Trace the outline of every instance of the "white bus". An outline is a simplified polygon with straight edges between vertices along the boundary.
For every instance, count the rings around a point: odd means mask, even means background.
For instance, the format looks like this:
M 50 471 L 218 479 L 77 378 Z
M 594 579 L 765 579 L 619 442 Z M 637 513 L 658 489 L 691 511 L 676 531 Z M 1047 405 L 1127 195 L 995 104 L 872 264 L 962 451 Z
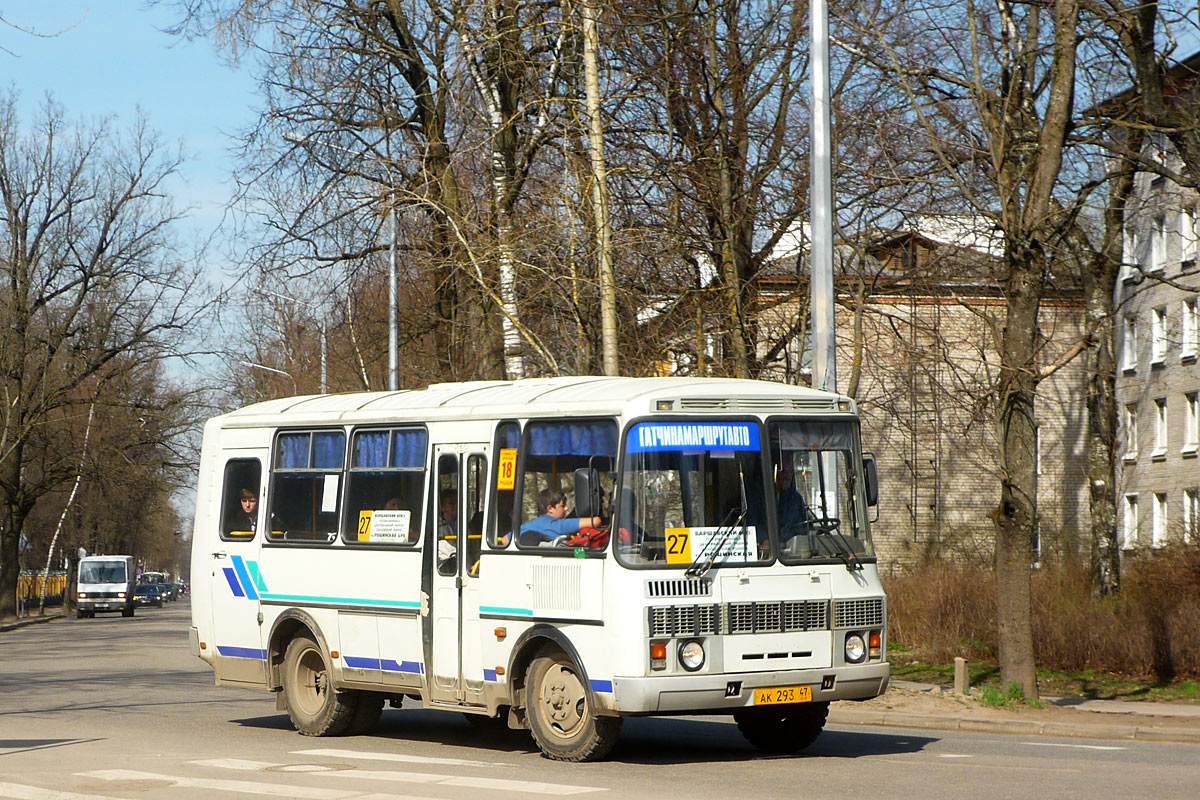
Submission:
M 877 486 L 874 461 L 862 455 L 855 404 L 844 396 L 774 383 L 719 379 L 579 377 L 433 385 L 426 390 L 296 397 L 257 404 L 208 421 L 204 434 L 192 554 L 192 651 L 213 667 L 217 683 L 270 690 L 302 735 L 332 735 L 369 731 L 389 700 L 506 719 L 511 728 L 528 728 L 545 756 L 570 762 L 601 758 L 612 748 L 624 716 L 729 713 L 754 745 L 774 751 L 798 751 L 820 735 L 831 700 L 875 698 L 887 688 L 886 608 L 868 526 Z

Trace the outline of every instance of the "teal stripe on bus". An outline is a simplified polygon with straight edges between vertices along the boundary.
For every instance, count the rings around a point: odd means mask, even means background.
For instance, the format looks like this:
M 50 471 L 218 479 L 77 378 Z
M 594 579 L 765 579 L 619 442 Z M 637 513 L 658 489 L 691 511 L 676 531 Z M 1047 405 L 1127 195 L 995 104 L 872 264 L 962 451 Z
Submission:
M 263 600 L 283 601 L 297 603 L 313 603 L 347 605 L 387 607 L 420 609 L 420 601 L 386 600 L 337 597 L 327 597 L 268 593 L 261 596 Z
M 533 609 L 480 606 L 480 613 L 507 614 L 516 615 L 533 616 Z

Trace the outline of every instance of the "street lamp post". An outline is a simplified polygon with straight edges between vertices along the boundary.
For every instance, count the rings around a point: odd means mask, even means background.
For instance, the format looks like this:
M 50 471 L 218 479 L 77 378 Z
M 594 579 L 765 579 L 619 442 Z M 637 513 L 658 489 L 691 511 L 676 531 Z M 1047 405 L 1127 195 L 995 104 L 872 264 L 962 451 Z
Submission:
M 282 375 L 289 378 L 293 384 L 294 395 L 299 395 L 298 386 L 293 376 L 288 372 L 275 368 L 253 362 L 245 361 L 239 361 L 240 365 Z
M 394 391 L 398 389 L 398 344 L 399 340 L 398 327 L 398 255 L 397 248 L 398 232 L 395 205 L 395 192 L 394 179 L 390 166 L 376 156 L 388 174 L 389 200 L 388 204 L 390 237 L 389 248 L 388 293 L 388 366 L 387 385 L 389 390 Z M 283 133 L 283 138 L 287 141 L 307 149 L 313 144 L 307 137 L 289 131 Z M 316 142 L 322 146 L 358 157 L 359 153 L 342 146 L 329 142 Z

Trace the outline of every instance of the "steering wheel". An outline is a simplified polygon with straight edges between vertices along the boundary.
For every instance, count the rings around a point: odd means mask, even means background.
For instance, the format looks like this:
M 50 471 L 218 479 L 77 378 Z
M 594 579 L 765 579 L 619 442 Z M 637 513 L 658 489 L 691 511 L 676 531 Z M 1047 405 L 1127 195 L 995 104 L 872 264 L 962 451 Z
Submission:
M 837 532 L 840 528 L 840 519 L 835 517 L 827 517 L 823 518 L 813 518 L 809 520 L 808 525 L 813 532 L 820 534 Z

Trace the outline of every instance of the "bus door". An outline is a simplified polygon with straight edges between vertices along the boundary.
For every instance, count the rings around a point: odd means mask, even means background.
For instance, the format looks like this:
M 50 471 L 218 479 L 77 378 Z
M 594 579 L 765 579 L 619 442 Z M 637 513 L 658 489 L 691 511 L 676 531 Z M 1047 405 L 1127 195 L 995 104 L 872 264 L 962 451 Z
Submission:
M 265 658 L 258 621 L 260 593 L 265 589 L 257 566 L 263 515 L 263 464 L 267 463 L 268 451 L 264 450 L 238 450 L 225 457 L 216 521 L 219 535 L 211 540 L 210 583 L 213 642 L 218 658 L 214 666 L 217 678 L 223 681 L 266 683 Z
M 472 568 L 477 570 L 482 534 L 483 506 L 488 444 L 435 446 L 434 452 L 437 468 L 434 499 L 425 557 L 432 563 L 431 632 L 429 697 L 434 702 L 465 704 L 482 704 L 483 677 L 478 629 L 478 602 L 472 585 Z

